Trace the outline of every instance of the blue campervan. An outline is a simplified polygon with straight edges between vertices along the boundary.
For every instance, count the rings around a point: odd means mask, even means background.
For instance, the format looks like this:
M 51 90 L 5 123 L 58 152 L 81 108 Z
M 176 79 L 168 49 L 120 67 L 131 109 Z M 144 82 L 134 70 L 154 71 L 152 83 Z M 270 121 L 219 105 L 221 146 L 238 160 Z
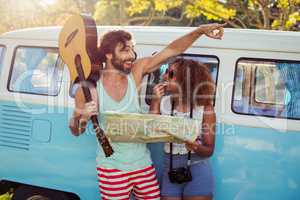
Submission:
M 203 62 L 209 67 L 217 88 L 214 103 L 217 116 L 217 125 L 215 151 L 211 161 L 213 167 L 215 180 L 215 200 L 263 200 L 267 199 L 280 200 L 284 199 L 295 200 L 300 199 L 300 117 L 300 33 L 275 31 L 257 30 L 225 29 L 224 40 L 218 41 L 203 37 L 198 40 L 187 50 L 183 56 Z M 70 79 L 68 70 L 58 55 L 58 37 L 61 27 L 45 27 L 39 28 L 25 29 L 6 33 L 0 36 L 0 184 L 0 195 L 13 190 L 16 199 L 28 199 L 36 194 L 54 199 L 79 199 L 86 200 L 99 199 L 99 195 L 95 163 L 97 143 L 92 129 L 79 137 L 73 137 L 67 125 L 74 108 L 74 100 L 70 95 Z M 192 30 L 192 28 L 168 27 L 104 27 L 98 27 L 98 33 L 113 29 L 126 29 L 134 35 L 136 42 L 136 50 L 139 57 L 148 56 L 166 46 L 170 41 Z M 145 77 L 140 96 L 140 104 L 146 114 L 149 107 L 149 95 L 151 83 L 160 77 L 168 63 L 164 63 L 159 70 Z M 163 143 L 148 144 L 160 178 L 162 167 Z

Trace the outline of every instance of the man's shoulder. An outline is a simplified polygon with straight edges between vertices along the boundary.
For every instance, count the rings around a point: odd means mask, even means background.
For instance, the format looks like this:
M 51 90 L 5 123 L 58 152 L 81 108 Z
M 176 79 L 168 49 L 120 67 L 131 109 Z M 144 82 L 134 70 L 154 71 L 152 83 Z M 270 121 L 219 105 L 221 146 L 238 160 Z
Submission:
M 146 66 L 150 64 L 151 60 L 154 57 L 144 57 L 137 59 L 134 61 L 132 71 L 138 71 L 143 72 Z
M 137 87 L 142 83 L 142 80 L 144 76 L 143 71 L 143 67 L 137 63 L 135 62 L 133 65 L 130 75 L 131 75 L 135 82 Z

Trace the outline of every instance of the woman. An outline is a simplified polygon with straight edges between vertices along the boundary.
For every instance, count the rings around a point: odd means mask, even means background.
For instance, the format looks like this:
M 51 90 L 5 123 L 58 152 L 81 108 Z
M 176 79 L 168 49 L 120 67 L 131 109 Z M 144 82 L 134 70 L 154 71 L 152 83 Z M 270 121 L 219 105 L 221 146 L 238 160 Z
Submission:
M 154 97 L 151 102 L 150 112 L 154 114 L 160 114 L 189 117 L 199 120 L 199 123 L 202 123 L 202 128 L 196 141 L 186 141 L 182 144 L 165 144 L 164 169 L 162 183 L 162 200 L 211 200 L 213 197 L 213 191 L 214 187 L 212 171 L 208 158 L 213 155 L 215 139 L 215 125 L 216 119 L 213 105 L 214 89 L 214 83 L 206 66 L 193 60 L 178 58 L 171 64 L 166 73 L 167 82 L 159 84 L 154 87 Z M 176 173 L 181 173 L 179 178 L 185 175 L 187 171 L 191 173 L 192 178 L 184 177 L 188 179 L 178 183 L 173 178 L 179 174 L 168 173 L 179 168 L 185 168 L 185 173 L 178 169 Z M 168 96 L 163 96 L 166 90 L 171 94 Z M 190 156 L 190 164 L 188 168 L 186 164 Z M 172 169 L 170 169 L 170 159 L 172 159 Z M 170 154 L 172 151 L 172 158 Z

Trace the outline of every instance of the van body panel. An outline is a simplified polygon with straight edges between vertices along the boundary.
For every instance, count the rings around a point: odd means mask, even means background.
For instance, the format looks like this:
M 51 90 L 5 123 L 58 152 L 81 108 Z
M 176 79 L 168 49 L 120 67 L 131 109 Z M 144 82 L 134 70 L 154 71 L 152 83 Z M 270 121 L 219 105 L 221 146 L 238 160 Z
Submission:
M 281 132 L 272 130 L 267 128 L 255 128 L 230 124 L 217 123 L 215 151 L 213 156 L 210 161 L 213 168 L 214 179 L 215 183 L 215 199 L 243 199 L 241 200 L 259 199 L 263 200 L 268 198 L 277 199 L 299 199 L 299 187 L 300 177 L 298 171 L 300 164 L 300 151 L 299 142 L 300 138 L 299 131 L 288 131 L 283 134 Z M 163 158 L 159 152 L 163 151 L 163 144 L 151 144 L 150 147 L 156 167 L 159 171 L 158 173 L 161 177 L 163 168 L 161 165 Z
M 300 178 L 297 170 L 300 166 L 299 159 L 300 154 L 299 147 L 299 132 L 292 131 L 288 131 L 283 134 L 281 132 L 266 128 L 254 128 L 243 126 L 238 126 L 230 124 L 219 124 L 225 132 L 221 131 L 221 128 L 218 129 L 217 139 L 215 152 L 212 161 L 212 165 L 214 169 L 216 184 L 216 199 L 280 199 L 299 199 L 299 184 Z M 234 130 L 234 134 L 229 130 Z
M 1 114 L 0 119 L 1 123 L 0 130 L 0 156 L 2 160 L 1 165 L 0 176 L 2 180 L 8 180 L 38 186 L 71 192 L 78 194 L 83 199 L 95 199 L 98 193 L 96 167 L 95 165 L 96 149 L 97 147 L 95 137 L 92 131 L 79 137 L 74 137 L 68 130 L 68 120 L 70 112 L 68 109 L 48 106 L 41 104 L 26 104 L 23 108 L 9 101 L 0 101 Z M 51 136 L 48 141 L 37 140 L 32 132 L 34 127 L 36 134 L 41 134 L 40 138 L 50 130 L 44 130 L 45 126 L 40 126 L 32 127 L 36 120 L 51 122 Z M 48 109 L 54 112 L 45 112 L 30 114 L 28 107 L 32 110 L 39 110 Z M 4 122 L 10 122 L 11 127 L 8 127 Z M 22 128 L 15 126 L 18 124 L 23 126 Z M 61 109 L 63 112 L 56 112 Z M 15 119 L 13 121 L 8 119 Z
M 266 51 L 283 52 L 300 52 L 300 48 L 299 33 L 297 32 L 261 30 L 245 29 L 234 29 L 226 28 L 223 40 L 221 41 L 208 39 L 207 37 L 203 37 L 196 41 L 193 46 L 209 48 L 216 48 L 252 50 Z M 165 46 L 171 41 L 196 28 L 197 27 L 159 27 L 153 26 L 149 27 L 141 26 L 101 26 L 97 27 L 98 33 L 102 34 L 108 30 L 117 29 L 124 29 L 130 31 L 138 40 L 140 44 L 144 44 L 160 46 L 160 45 Z M 47 27 L 45 28 L 41 27 L 39 28 L 31 28 L 9 32 L 2 35 L 3 38 L 12 39 L 20 38 L 22 40 L 33 39 L 39 41 L 53 41 L 57 42 L 61 27 Z M 279 41 L 285 41 L 283 42 L 277 42 Z

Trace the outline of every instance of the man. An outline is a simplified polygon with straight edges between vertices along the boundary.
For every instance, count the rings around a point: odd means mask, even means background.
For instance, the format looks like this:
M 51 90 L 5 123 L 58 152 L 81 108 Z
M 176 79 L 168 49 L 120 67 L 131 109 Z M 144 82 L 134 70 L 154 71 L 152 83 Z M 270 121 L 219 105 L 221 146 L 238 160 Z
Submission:
M 102 38 L 100 46 L 100 59 L 105 63 L 105 67 L 98 82 L 98 88 L 90 87 L 93 101 L 89 103 L 85 103 L 83 92 L 81 88 L 76 91 L 75 100 L 75 104 L 76 108 L 73 117 L 70 121 L 70 127 L 73 134 L 78 135 L 84 131 L 86 123 L 92 115 L 97 115 L 106 111 L 126 112 L 135 113 L 140 113 L 138 99 L 138 89 L 142 82 L 143 76 L 155 70 L 166 60 L 171 57 L 181 54 L 198 38 L 203 34 L 214 39 L 221 39 L 223 35 L 223 26 L 226 24 L 208 24 L 200 26 L 193 31 L 179 38 L 172 42 L 164 49 L 151 57 L 147 57 L 135 60 L 134 45 L 130 33 L 121 30 L 108 32 Z M 156 177 L 155 170 L 152 165 L 149 151 L 145 144 L 137 143 L 111 143 L 115 153 L 107 159 L 100 147 L 97 159 L 97 168 L 101 195 L 103 199 L 129 199 L 132 191 L 136 199 L 160 199 L 160 193 Z

